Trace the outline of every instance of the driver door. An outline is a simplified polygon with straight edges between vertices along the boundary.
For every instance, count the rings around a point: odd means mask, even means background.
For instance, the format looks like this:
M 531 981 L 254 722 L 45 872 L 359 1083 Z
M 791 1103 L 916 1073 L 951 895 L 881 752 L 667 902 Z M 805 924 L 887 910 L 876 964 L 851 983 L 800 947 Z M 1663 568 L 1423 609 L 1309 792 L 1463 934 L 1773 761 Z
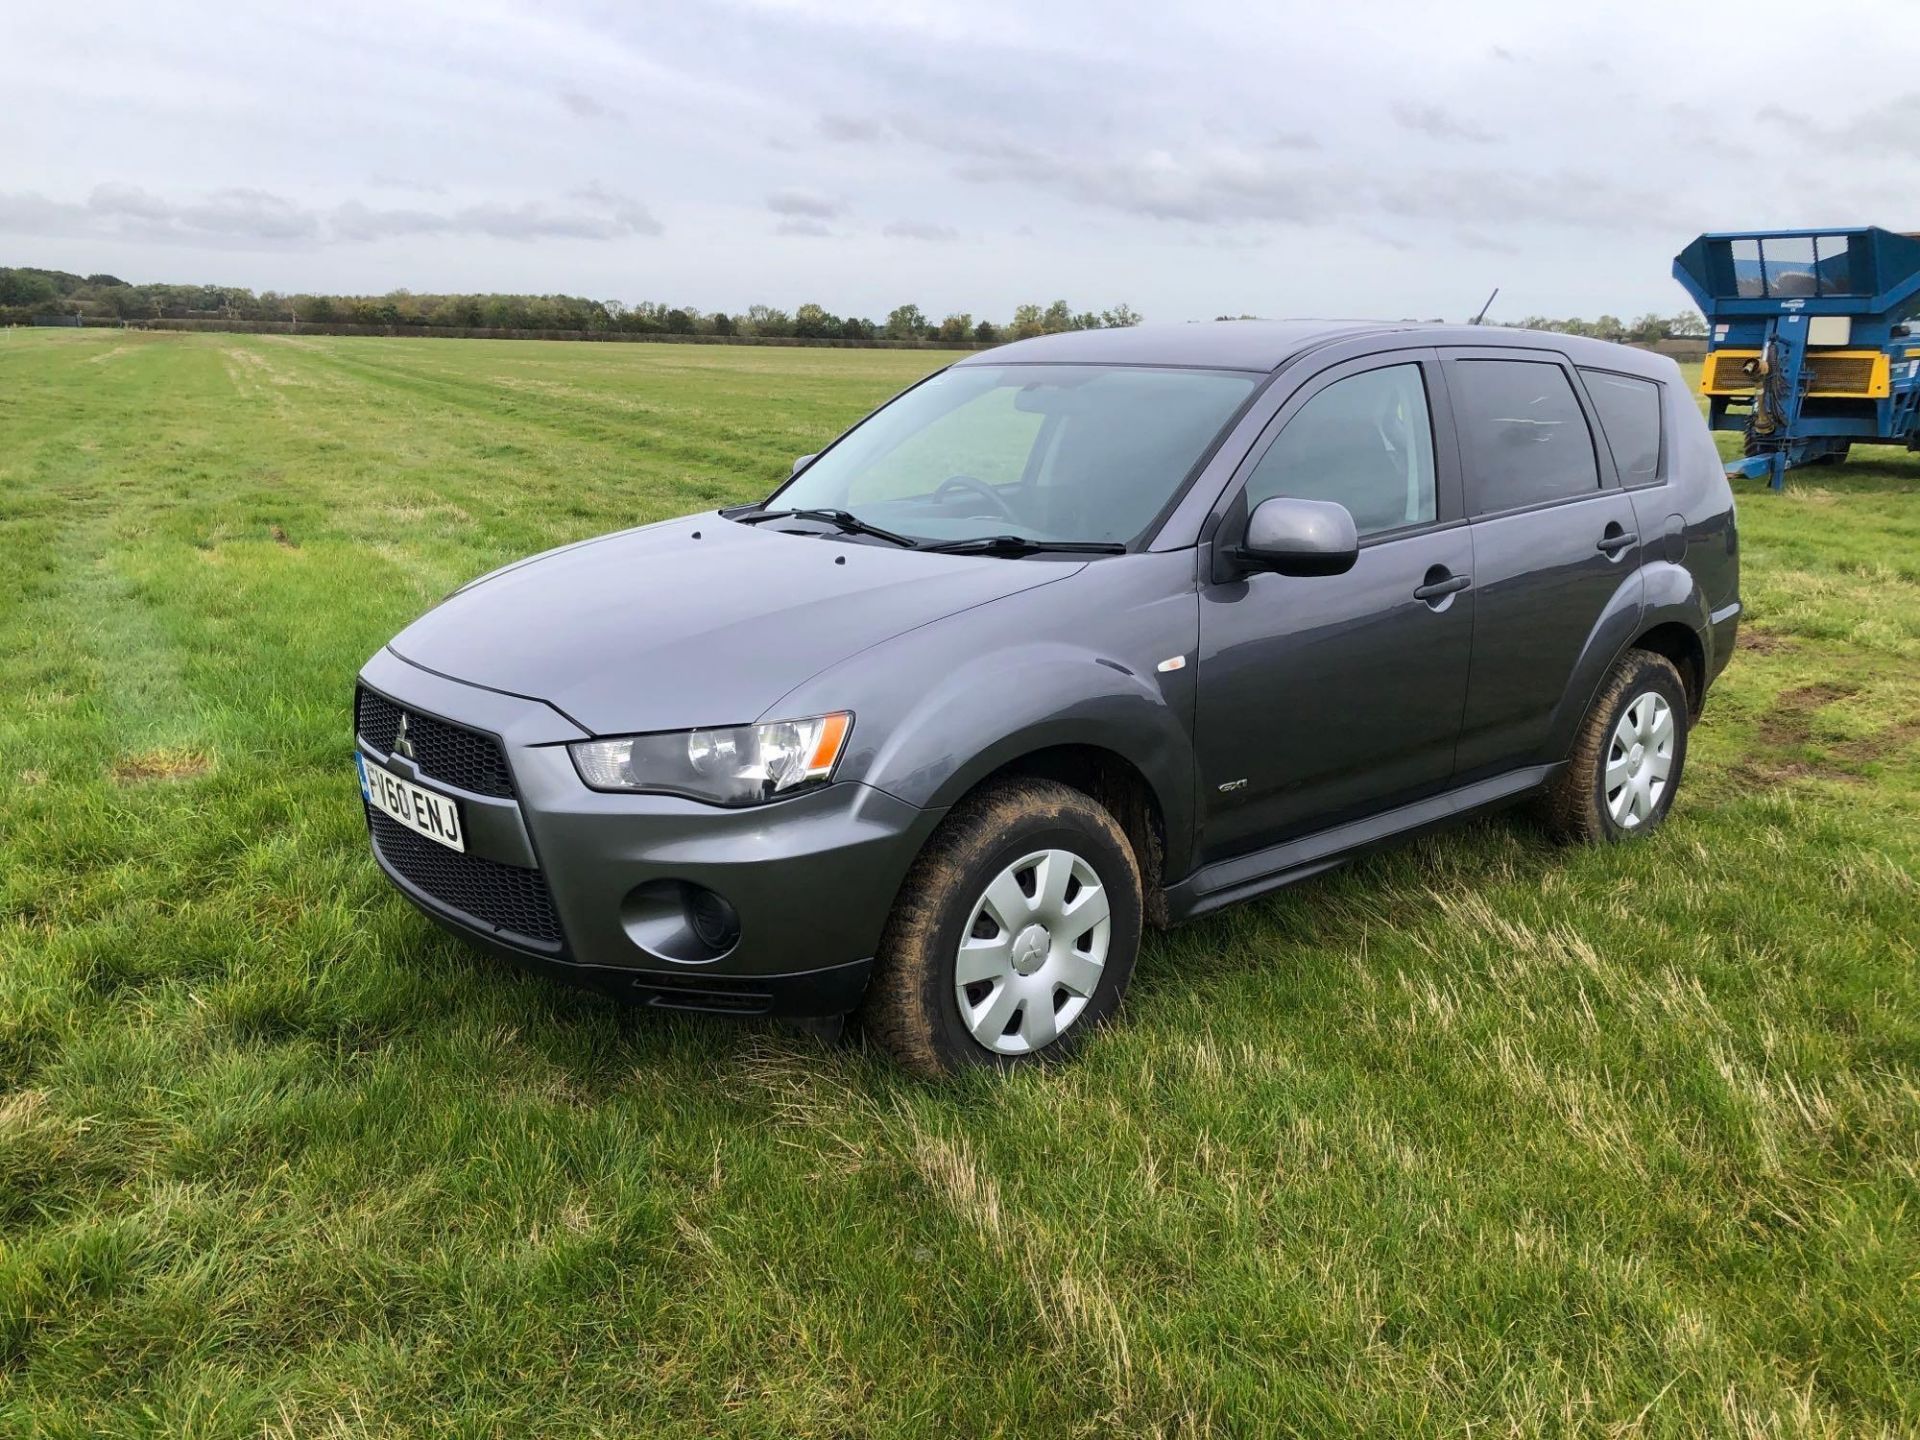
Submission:
M 1462 515 L 1457 454 L 1438 358 L 1433 351 L 1405 350 L 1337 365 L 1310 381 L 1283 407 L 1237 473 L 1219 534 L 1237 539 L 1253 506 L 1275 495 L 1338 501 L 1353 514 L 1361 543 L 1357 562 L 1346 574 L 1306 577 L 1216 569 L 1201 589 L 1200 658 L 1196 724 L 1202 864 L 1224 859 L 1410 802 L 1445 788 L 1451 778 L 1464 709 L 1473 623 L 1472 540 Z

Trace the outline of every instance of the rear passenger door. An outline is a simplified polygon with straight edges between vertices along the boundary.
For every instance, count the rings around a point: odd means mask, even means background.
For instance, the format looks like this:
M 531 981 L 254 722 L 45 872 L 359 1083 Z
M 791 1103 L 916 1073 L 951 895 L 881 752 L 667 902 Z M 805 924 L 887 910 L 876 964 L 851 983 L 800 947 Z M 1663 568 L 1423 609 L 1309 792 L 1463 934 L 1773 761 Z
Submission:
M 1595 678 L 1580 662 L 1596 646 L 1625 645 L 1638 621 L 1641 542 L 1631 501 L 1621 489 L 1600 425 L 1566 357 L 1549 350 L 1460 348 L 1445 353 L 1446 380 L 1455 416 L 1472 538 L 1475 604 L 1472 662 L 1454 779 L 1457 784 L 1527 766 L 1557 762 L 1563 703 L 1584 712 Z

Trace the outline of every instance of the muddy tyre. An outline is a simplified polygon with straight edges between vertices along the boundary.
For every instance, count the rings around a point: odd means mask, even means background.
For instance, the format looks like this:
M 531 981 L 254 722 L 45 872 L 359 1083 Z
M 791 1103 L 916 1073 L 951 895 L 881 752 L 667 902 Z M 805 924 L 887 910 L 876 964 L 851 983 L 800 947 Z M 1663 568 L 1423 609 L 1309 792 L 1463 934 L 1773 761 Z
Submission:
M 1142 889 L 1135 854 L 1110 812 L 1079 790 L 1046 780 L 999 782 L 961 801 L 935 833 L 910 871 L 886 926 L 861 1018 L 864 1030 L 913 1071 L 935 1077 L 976 1065 L 1007 1067 L 1062 1059 L 1117 1011 L 1137 957 L 1142 925 Z
M 1583 721 L 1570 760 L 1544 796 L 1544 822 L 1557 837 L 1570 842 L 1612 842 L 1647 833 L 1658 826 L 1670 810 L 1683 774 L 1690 712 L 1686 688 L 1672 662 L 1659 654 L 1635 649 L 1618 663 Z

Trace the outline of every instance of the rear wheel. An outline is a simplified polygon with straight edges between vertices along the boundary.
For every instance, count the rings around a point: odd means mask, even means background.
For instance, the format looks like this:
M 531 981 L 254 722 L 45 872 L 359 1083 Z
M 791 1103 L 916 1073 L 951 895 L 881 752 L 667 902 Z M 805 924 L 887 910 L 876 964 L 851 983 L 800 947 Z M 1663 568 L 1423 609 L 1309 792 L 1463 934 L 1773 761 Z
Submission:
M 1685 687 L 1671 660 L 1646 650 L 1632 650 L 1620 661 L 1584 720 L 1570 760 L 1546 794 L 1547 825 L 1563 839 L 1587 842 L 1615 841 L 1650 831 L 1663 821 L 1671 807 L 1681 778 L 1686 753 L 1689 709 Z
M 1138 952 L 1142 914 L 1141 883 L 1132 847 L 1109 812 L 1080 791 L 1047 780 L 1001 782 L 962 802 L 937 831 L 909 874 L 887 926 L 862 1014 L 863 1027 L 906 1065 L 926 1075 L 947 1074 L 970 1065 L 1010 1065 L 1062 1058 L 1118 1008 Z

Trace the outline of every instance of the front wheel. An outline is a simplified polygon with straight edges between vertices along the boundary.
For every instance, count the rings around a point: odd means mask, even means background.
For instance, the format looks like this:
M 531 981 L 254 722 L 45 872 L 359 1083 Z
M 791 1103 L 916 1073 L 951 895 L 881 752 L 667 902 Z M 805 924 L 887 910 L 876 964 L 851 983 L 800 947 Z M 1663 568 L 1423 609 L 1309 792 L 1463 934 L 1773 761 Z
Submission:
M 1680 782 L 1687 748 L 1689 707 L 1685 687 L 1673 663 L 1663 656 L 1636 648 L 1619 662 L 1583 722 L 1570 761 L 1546 793 L 1547 825 L 1563 839 L 1584 842 L 1615 841 L 1652 831 L 1669 813 Z
M 1051 781 L 1019 780 L 995 784 L 957 805 L 910 871 L 886 928 L 862 1016 L 864 1028 L 904 1064 L 926 1075 L 948 1074 L 970 1065 L 1007 1066 L 1061 1058 L 1118 1008 L 1137 955 L 1142 925 L 1142 887 L 1132 847 L 1112 815 L 1084 793 Z

